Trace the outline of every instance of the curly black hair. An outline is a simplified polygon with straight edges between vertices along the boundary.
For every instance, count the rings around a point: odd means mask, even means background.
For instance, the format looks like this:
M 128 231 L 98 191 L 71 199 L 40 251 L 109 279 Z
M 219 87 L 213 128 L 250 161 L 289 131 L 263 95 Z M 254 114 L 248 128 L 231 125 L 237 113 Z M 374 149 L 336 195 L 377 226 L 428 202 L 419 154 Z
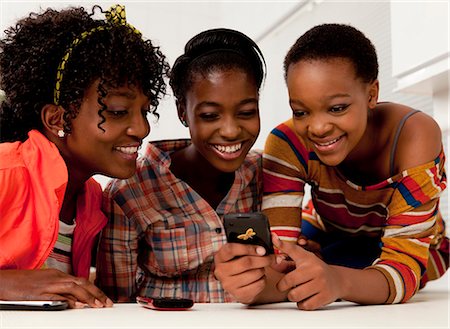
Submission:
M 127 25 L 113 24 L 101 19 L 94 19 L 94 14 L 98 11 L 105 13 L 100 6 L 94 6 L 89 14 L 83 7 L 72 7 L 59 11 L 49 8 L 42 13 L 31 13 L 6 30 L 5 36 L 0 42 L 0 89 L 4 90 L 5 98 L 0 107 L 0 141 L 24 141 L 32 128 L 42 131 L 41 110 L 45 104 L 54 104 L 54 91 L 58 66 L 74 40 L 84 32 L 88 32 L 97 27 L 104 26 L 87 37 L 74 47 L 69 59 L 66 64 L 60 90 L 60 96 L 58 104 L 64 108 L 65 132 L 70 132 L 72 119 L 77 116 L 85 92 L 95 81 L 100 80 L 98 91 L 100 105 L 108 90 L 128 83 L 138 85 L 150 100 L 149 111 L 157 115 L 156 110 L 160 100 L 166 93 L 165 79 L 168 75 L 169 66 L 159 48 L 153 45 L 151 41 L 143 39 L 141 35 L 135 32 Z M 99 115 L 102 119 L 99 129 L 104 121 L 102 105 Z
M 375 48 L 369 39 L 360 31 L 350 25 L 340 24 L 322 24 L 312 28 L 302 35 L 294 44 L 290 49 L 285 57 L 284 64 L 285 79 L 289 66 L 303 60 L 315 60 L 335 58 L 345 58 L 349 60 L 353 63 L 357 77 L 361 78 L 364 82 L 372 82 L 376 80 L 378 75 L 378 62 Z
M 266 64 L 262 52 L 256 43 L 246 35 L 238 31 L 224 28 L 217 28 L 204 31 L 198 34 L 189 40 L 185 46 L 184 53 L 176 59 L 171 71 L 169 83 L 176 99 L 179 103 L 184 104 L 186 93 L 190 90 L 197 76 L 205 76 L 209 73 L 218 70 L 225 70 L 237 68 L 242 70 L 252 77 L 258 90 L 259 90 L 266 73 Z

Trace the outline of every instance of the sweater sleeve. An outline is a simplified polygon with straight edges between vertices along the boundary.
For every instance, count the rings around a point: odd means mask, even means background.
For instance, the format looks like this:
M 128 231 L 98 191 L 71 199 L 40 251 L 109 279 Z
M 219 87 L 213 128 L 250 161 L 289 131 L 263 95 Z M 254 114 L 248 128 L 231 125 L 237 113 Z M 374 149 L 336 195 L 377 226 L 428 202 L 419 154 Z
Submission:
M 421 278 L 424 274 L 427 268 L 430 246 L 443 237 L 441 217 L 439 211 L 439 196 L 446 186 L 446 179 L 443 154 L 431 165 L 423 165 L 404 172 L 402 179 L 394 183 L 396 187 L 389 209 L 389 214 L 382 239 L 382 251 L 379 259 L 375 261 L 372 267 L 381 271 L 387 278 L 390 288 L 390 295 L 386 303 L 401 303 L 410 299 L 419 288 Z
M 307 176 L 308 151 L 299 136 L 293 130 L 291 121 L 288 121 L 272 130 L 267 139 L 263 156 L 263 187 L 264 191 L 262 208 L 265 214 L 268 216 L 272 232 L 275 232 L 282 240 L 296 242 L 300 233 L 301 221 L 301 209 L 304 192 L 305 180 Z

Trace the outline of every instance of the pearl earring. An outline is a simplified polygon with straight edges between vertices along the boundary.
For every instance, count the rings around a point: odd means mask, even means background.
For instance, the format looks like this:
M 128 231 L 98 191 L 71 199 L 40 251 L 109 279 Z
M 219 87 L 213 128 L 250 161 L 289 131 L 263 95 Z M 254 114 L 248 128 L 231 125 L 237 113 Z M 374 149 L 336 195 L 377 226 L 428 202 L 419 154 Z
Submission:
M 61 128 L 57 133 L 58 137 L 63 138 L 65 137 L 65 133 Z

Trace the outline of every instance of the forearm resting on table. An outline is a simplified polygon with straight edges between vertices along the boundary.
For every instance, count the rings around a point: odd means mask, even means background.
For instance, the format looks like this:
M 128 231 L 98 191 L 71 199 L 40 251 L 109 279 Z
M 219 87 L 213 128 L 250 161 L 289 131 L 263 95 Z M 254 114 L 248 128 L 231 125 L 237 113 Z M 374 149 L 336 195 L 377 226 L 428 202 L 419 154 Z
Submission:
M 339 266 L 332 265 L 342 284 L 342 294 L 341 298 L 345 300 L 361 304 L 381 304 L 385 303 L 389 296 L 389 286 L 386 277 L 379 271 L 373 268 L 365 269 L 355 269 Z

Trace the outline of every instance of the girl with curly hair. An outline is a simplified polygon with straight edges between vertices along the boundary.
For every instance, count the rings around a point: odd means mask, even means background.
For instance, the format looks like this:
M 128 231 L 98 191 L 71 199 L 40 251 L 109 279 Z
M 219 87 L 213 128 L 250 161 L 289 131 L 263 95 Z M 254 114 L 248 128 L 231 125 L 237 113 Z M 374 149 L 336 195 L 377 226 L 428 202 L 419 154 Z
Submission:
M 5 36 L 0 42 L 0 88 L 6 94 L 0 108 L 0 243 L 0 300 L 67 300 L 70 307 L 103 307 L 112 305 L 111 300 L 88 280 L 92 249 L 97 235 L 108 220 L 101 211 L 101 187 L 92 177 L 95 173 L 118 178 L 128 178 L 135 172 L 137 153 L 143 139 L 149 132 L 147 113 L 154 113 L 166 89 L 164 79 L 169 68 L 164 55 L 134 27 L 126 23 L 124 7 L 116 6 L 107 11 L 95 5 L 90 13 L 80 6 L 57 11 L 49 9 L 39 14 L 33 13 L 5 31 Z M 106 15 L 106 19 L 94 19 L 97 10 Z

